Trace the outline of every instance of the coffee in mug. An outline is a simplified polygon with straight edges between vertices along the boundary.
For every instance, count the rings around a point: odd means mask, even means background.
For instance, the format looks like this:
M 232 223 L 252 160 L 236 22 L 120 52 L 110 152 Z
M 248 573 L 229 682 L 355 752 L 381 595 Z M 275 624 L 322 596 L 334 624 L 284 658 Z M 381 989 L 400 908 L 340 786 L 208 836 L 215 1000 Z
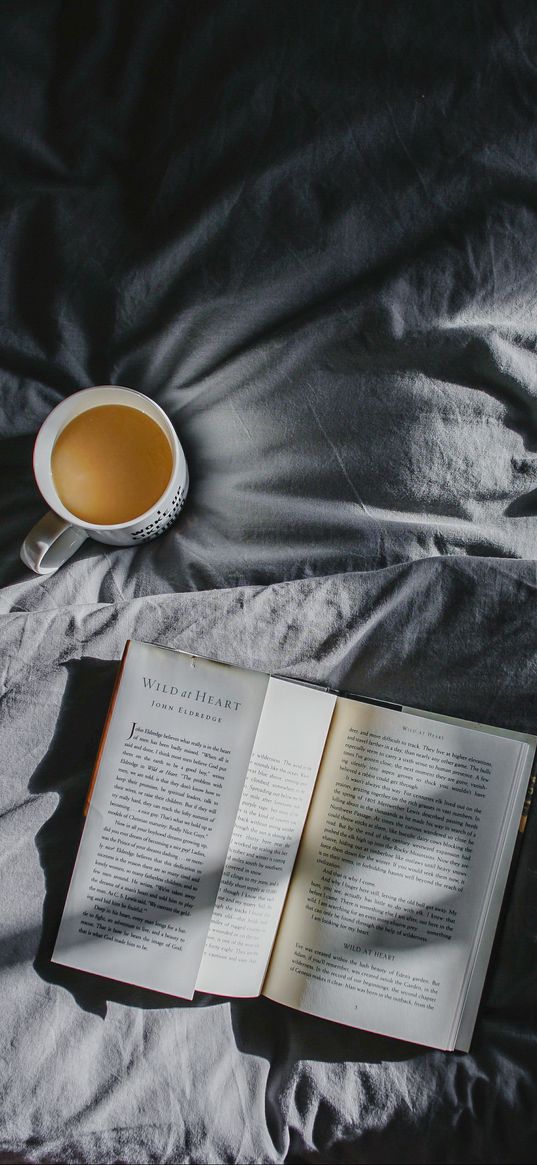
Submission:
M 171 477 L 173 462 L 170 444 L 161 426 L 144 412 L 124 404 L 107 404 L 88 409 L 76 416 L 62 429 L 55 442 L 51 457 L 52 476 L 58 495 L 66 508 L 82 521 L 96 524 L 100 526 L 127 522 L 150 510 L 164 492 Z
M 45 420 L 36 438 L 33 461 L 36 483 L 50 509 L 25 538 L 20 552 L 23 563 L 37 574 L 52 574 L 70 558 L 88 537 L 113 546 L 138 546 L 159 536 L 175 521 L 184 504 L 189 484 L 189 473 L 183 449 L 171 420 L 155 401 L 134 390 L 120 386 L 106 385 L 81 390 L 72 394 L 55 407 Z

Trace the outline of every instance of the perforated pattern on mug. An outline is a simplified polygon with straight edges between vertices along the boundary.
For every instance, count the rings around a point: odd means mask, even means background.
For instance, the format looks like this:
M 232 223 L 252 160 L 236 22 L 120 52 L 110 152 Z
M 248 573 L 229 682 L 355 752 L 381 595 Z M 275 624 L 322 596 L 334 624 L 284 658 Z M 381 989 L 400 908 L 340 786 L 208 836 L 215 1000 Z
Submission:
M 132 539 L 136 541 L 144 541 L 149 540 L 159 535 L 170 526 L 172 525 L 181 509 L 185 499 L 185 491 L 182 486 L 174 496 L 169 507 L 164 510 L 157 509 L 151 522 L 131 534 Z

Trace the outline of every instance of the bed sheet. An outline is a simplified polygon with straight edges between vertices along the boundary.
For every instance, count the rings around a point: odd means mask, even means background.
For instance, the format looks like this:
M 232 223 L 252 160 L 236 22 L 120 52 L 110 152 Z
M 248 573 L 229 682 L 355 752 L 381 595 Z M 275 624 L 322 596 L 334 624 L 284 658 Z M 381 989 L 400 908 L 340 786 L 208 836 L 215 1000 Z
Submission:
M 0 8 L 0 236 L 2 240 L 0 359 L 0 655 L 2 671 L 0 1050 L 2 1160 L 88 1162 L 526 1162 L 534 1159 L 537 1026 L 535 991 L 537 822 L 530 820 L 497 942 L 470 1055 L 441 1054 L 350 1031 L 261 1002 L 199 1000 L 192 1007 L 51 967 L 50 952 L 79 836 L 80 812 L 119 656 L 129 635 L 520 730 L 536 731 L 537 376 L 534 253 L 537 199 L 537 16 L 531 3 L 270 3 L 63 3 L 7 0 Z M 54 577 L 33 578 L 17 559 L 20 542 L 43 508 L 30 472 L 36 430 L 53 405 L 76 389 L 99 383 L 120 383 L 152 395 L 171 415 L 186 449 L 193 485 L 177 525 L 148 546 L 119 551 L 90 542 Z

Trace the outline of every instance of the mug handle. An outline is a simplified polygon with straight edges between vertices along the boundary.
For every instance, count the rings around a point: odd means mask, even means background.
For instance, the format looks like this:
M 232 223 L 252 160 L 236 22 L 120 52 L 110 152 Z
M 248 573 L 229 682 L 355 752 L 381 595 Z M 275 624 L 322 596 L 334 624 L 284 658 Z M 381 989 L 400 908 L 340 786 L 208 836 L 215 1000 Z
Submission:
M 55 572 L 80 546 L 88 537 L 86 531 L 67 522 L 49 510 L 46 515 L 33 527 L 24 540 L 20 552 L 20 556 L 24 564 L 38 575 L 49 575 Z

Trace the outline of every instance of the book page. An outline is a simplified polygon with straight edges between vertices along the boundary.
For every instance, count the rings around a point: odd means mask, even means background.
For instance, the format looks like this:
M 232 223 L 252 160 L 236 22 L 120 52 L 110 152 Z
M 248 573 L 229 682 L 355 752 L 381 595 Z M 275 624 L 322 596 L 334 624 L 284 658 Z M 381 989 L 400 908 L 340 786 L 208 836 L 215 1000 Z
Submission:
M 263 993 L 299 1009 L 379 1033 L 445 1048 L 453 1046 L 476 942 L 487 907 L 492 877 L 517 800 L 524 797 L 522 777 L 529 746 L 519 741 L 339 698 Z
M 268 682 L 268 676 L 142 643 L 131 642 L 99 761 L 96 780 L 53 957 L 55 962 L 181 997 L 192 996 Z
M 197 984 L 197 990 L 232 996 L 250 996 L 260 994 L 311 797 L 336 699 L 335 695 L 292 682 L 271 677 L 268 687 L 204 952 Z

